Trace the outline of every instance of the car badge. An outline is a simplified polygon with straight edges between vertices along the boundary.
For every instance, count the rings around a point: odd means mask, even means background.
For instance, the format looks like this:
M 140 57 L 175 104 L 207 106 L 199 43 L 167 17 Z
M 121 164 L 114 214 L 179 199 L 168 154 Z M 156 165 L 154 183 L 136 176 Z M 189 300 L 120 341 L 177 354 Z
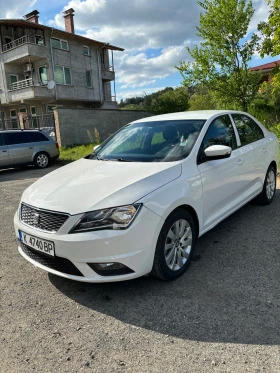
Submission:
M 34 213 L 34 218 L 33 219 L 34 225 L 38 225 L 40 221 L 40 214 L 38 213 Z

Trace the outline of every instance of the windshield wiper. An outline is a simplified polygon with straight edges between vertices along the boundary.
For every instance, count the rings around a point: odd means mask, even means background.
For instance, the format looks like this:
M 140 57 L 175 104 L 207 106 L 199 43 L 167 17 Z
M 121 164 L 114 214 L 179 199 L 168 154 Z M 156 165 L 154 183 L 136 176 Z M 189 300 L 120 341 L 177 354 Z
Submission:
M 122 162 L 133 162 L 133 161 L 121 158 L 117 158 L 117 161 Z

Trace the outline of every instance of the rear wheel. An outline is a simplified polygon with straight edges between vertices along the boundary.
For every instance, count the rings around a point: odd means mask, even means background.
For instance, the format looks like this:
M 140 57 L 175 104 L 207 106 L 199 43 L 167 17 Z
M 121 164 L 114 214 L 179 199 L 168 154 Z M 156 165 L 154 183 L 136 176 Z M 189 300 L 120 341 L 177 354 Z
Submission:
M 190 262 L 196 242 L 196 231 L 194 221 L 191 215 L 185 210 L 180 208 L 174 211 L 166 220 L 163 226 L 158 239 L 154 260 L 153 268 L 151 274 L 156 277 L 165 280 L 172 280 L 177 278 L 182 275 L 187 268 Z
M 276 188 L 276 172 L 275 168 L 272 164 L 268 169 L 265 179 L 262 192 L 260 194 L 257 198 L 257 202 L 261 204 L 266 205 L 270 204 L 273 200 L 275 194 Z
M 48 154 L 44 152 L 37 153 L 34 159 L 34 163 L 35 167 L 40 168 L 44 168 L 48 167 L 50 162 L 50 158 Z

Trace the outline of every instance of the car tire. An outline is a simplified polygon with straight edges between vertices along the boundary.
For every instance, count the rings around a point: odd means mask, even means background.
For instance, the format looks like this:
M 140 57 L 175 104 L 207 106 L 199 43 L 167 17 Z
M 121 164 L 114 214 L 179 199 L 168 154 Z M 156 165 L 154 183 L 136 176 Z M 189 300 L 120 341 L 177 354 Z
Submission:
M 34 158 L 34 167 L 42 169 L 48 167 L 50 163 L 50 156 L 45 152 L 38 152 Z
M 272 164 L 268 169 L 265 179 L 262 192 L 259 195 L 256 200 L 258 204 L 264 205 L 268 205 L 272 202 L 275 195 L 276 187 L 276 172 L 275 168 Z
M 181 208 L 179 208 L 169 215 L 164 224 L 159 235 L 156 248 L 153 266 L 151 274 L 153 276 L 163 280 L 175 280 L 183 274 L 189 265 L 191 260 L 196 243 L 197 237 L 196 229 L 194 221 L 192 217 L 188 212 Z

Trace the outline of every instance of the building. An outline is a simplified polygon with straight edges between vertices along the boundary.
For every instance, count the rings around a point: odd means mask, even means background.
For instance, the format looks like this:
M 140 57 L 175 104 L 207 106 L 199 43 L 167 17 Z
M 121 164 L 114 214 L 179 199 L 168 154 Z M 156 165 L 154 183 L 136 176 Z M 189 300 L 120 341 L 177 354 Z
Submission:
M 36 10 L 26 15 L 24 19 L 10 19 L 0 20 L 0 84 L 1 118 L 2 128 L 16 128 L 23 125 L 28 128 L 49 126 L 49 122 L 53 117 L 52 112 L 54 107 L 73 108 L 117 109 L 115 86 L 115 77 L 113 51 L 123 51 L 123 49 L 112 45 L 76 35 L 74 31 L 74 10 L 70 9 L 64 12 L 65 24 L 65 31 L 39 24 L 39 14 Z
M 280 60 L 277 60 L 275 61 L 257 66 L 252 68 L 250 68 L 250 71 L 261 73 L 261 83 L 264 82 L 271 82 L 271 73 L 274 68 L 278 65 L 280 65 Z

